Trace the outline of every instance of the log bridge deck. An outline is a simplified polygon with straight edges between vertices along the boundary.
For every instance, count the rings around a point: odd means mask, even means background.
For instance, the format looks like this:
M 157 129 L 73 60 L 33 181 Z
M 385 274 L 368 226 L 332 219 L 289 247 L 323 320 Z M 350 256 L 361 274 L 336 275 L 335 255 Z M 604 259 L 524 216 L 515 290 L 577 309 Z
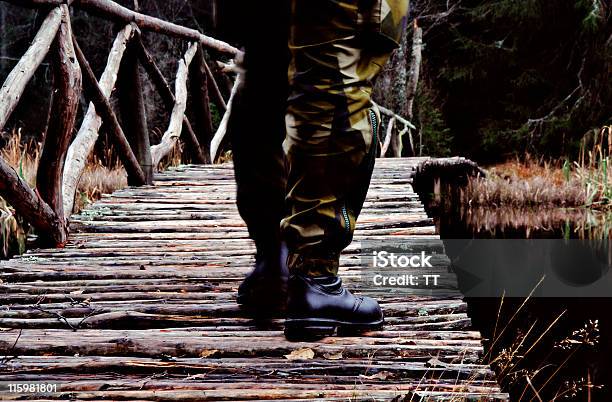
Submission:
M 33 381 L 58 384 L 58 391 L 50 394 L 0 392 L 0 399 L 157 400 L 394 400 L 506 400 L 488 366 L 481 363 L 483 351 L 480 334 L 470 329 L 470 321 L 453 273 L 447 274 L 444 281 L 456 290 L 446 297 L 386 293 L 377 295 L 385 312 L 387 324 L 383 331 L 370 333 L 362 337 L 332 337 L 316 343 L 290 343 L 283 338 L 281 320 L 272 321 L 265 330 L 240 314 L 235 303 L 236 288 L 253 263 L 253 247 L 234 204 L 235 187 L 231 165 L 188 165 L 157 174 L 153 186 L 124 189 L 102 199 L 74 218 L 69 242 L 64 249 L 35 250 L 0 264 L 0 380 L 11 382 Z M 411 174 L 423 158 L 380 159 L 353 244 L 344 254 L 341 272 L 349 286 L 359 287 L 352 279 L 358 268 L 355 262 L 358 242 L 364 238 L 391 239 L 437 238 L 435 228 L 411 186 Z M 292 352 L 303 359 L 287 359 Z

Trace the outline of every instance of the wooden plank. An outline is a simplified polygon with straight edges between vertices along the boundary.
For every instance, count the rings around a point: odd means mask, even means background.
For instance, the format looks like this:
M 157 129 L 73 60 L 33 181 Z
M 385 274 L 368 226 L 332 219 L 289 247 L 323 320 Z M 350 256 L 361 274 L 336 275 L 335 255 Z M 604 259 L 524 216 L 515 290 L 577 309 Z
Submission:
M 123 190 L 100 201 L 73 220 L 76 231 L 64 250 L 32 250 L 22 257 L 0 263 L 0 291 L 4 295 L 0 303 L 0 349 L 11 350 L 5 365 L 0 366 L 0 376 L 11 381 L 56 381 L 70 385 L 51 398 L 155 400 L 168 399 L 179 400 L 310 400 L 389 400 L 399 396 L 428 400 L 508 400 L 495 381 L 495 374 L 481 360 L 483 353 L 480 334 L 471 329 L 471 322 L 454 274 L 449 271 L 447 259 L 432 225 L 410 184 L 410 175 L 423 159 L 412 159 L 381 163 L 377 169 L 353 243 L 342 253 L 340 275 L 346 285 L 359 293 L 377 297 L 385 314 L 386 328 L 356 337 L 331 337 L 318 342 L 289 342 L 284 339 L 282 317 L 260 322 L 247 318 L 235 303 L 235 292 L 241 280 L 254 264 L 254 248 L 234 204 L 235 191 L 231 166 L 181 166 L 156 176 L 155 187 Z M 423 238 L 434 255 L 426 272 L 439 274 L 443 293 L 420 288 L 406 290 L 380 289 L 360 280 L 362 241 L 372 240 L 413 242 Z M 284 356 L 300 348 L 309 348 L 316 354 L 312 360 L 288 361 Z

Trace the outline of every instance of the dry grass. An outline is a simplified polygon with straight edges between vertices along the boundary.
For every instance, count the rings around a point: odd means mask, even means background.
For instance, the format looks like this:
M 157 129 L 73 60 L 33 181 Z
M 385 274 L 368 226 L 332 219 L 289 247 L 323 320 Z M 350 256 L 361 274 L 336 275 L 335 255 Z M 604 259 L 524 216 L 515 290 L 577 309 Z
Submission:
M 517 160 L 497 165 L 488 169 L 488 176 L 484 178 L 475 178 L 470 181 L 465 191 L 465 201 L 472 206 L 501 207 L 505 206 L 520 207 L 532 206 L 561 207 L 578 207 L 586 204 L 587 194 L 580 178 L 575 173 L 568 177 L 564 172 L 564 164 L 560 162 L 554 163 L 536 160 L 528 156 L 523 161 Z
M 92 156 L 89 160 L 79 184 L 77 197 L 77 201 L 75 204 L 77 212 L 89 203 L 100 198 L 102 194 L 109 193 L 127 186 L 127 177 L 124 169 L 119 165 L 108 167 L 104 166 L 98 157 Z M 10 138 L 7 144 L 0 152 L 0 156 L 15 169 L 21 178 L 26 180 L 29 185 L 33 187 L 36 185 L 36 172 L 40 155 L 40 144 L 34 141 L 23 142 L 21 134 L 18 130 Z M 113 150 L 109 150 L 106 160 L 114 160 L 111 156 Z
M 542 395 L 546 388 L 546 393 L 554 396 L 547 400 L 556 401 L 585 395 L 590 401 L 593 390 L 602 388 L 602 386 L 591 383 L 590 379 L 578 378 L 565 382 L 555 390 L 550 389 L 553 383 L 559 383 L 558 378 L 563 369 L 572 363 L 572 358 L 583 349 L 596 347 L 600 341 L 600 331 L 598 321 L 588 320 L 583 327 L 578 329 L 559 341 L 554 342 L 551 349 L 550 340 L 542 342 L 566 315 L 566 310 L 544 325 L 546 329 L 534 331 L 538 320 L 516 332 L 511 345 L 498 346 L 496 356 L 491 356 L 495 345 L 499 342 L 506 331 L 518 325 L 510 326 L 528 304 L 534 292 L 542 284 L 542 279 L 504 325 L 500 326 L 501 313 L 504 307 L 505 298 L 501 297 L 495 328 L 486 353 L 483 360 L 494 368 L 497 374 L 497 380 L 505 386 L 521 387 L 522 391 L 518 400 L 543 401 Z M 536 350 L 538 354 L 544 357 L 537 366 L 526 364 L 526 357 Z M 560 363 L 551 364 L 551 358 L 555 353 L 560 354 L 562 359 Z
M 589 139 L 589 143 L 583 141 L 580 159 L 571 164 L 568 160 L 548 161 L 534 158 L 528 155 L 524 159 L 511 161 L 488 168 L 488 177 L 471 179 L 463 195 L 464 202 L 471 206 L 502 207 L 506 206 L 517 207 L 587 207 L 601 209 L 609 209 L 612 204 L 612 173 L 609 168 L 612 157 L 612 127 L 604 127 L 593 137 Z

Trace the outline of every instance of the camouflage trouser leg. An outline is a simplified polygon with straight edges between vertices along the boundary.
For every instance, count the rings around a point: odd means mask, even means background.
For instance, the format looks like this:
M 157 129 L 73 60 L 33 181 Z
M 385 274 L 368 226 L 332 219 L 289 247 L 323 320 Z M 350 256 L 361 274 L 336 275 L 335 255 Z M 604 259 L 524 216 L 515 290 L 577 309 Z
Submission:
M 289 246 L 289 269 L 312 275 L 337 275 L 340 252 L 351 242 L 356 222 L 368 189 L 375 158 L 377 128 L 380 118 L 371 103 L 372 80 L 384 65 L 393 48 L 383 36 L 397 41 L 407 10 L 407 0 L 292 0 L 292 16 L 289 45 L 292 57 L 289 72 L 290 87 L 286 119 L 287 134 L 284 145 L 289 167 L 287 205 L 290 214 L 281 222 L 281 231 Z

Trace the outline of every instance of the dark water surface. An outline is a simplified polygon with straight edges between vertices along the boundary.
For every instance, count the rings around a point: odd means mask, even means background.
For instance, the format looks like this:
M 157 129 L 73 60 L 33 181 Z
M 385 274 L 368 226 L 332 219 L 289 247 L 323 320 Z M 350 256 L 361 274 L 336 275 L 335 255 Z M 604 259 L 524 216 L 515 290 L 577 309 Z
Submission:
M 510 392 L 513 401 L 539 400 L 526 378 L 528 377 L 542 400 L 612 401 L 612 369 L 612 298 L 576 297 L 530 297 L 499 298 L 478 298 L 466 298 L 474 327 L 483 333 L 487 361 L 492 362 L 506 391 Z M 538 210 L 497 209 L 459 210 L 437 208 L 428 203 L 428 211 L 434 218 L 438 232 L 442 239 L 609 239 L 612 215 L 581 210 L 562 210 L 558 209 Z M 594 346 L 587 343 L 597 336 L 592 324 L 586 332 L 573 333 L 586 326 L 589 321 L 598 322 L 599 340 Z M 460 285 L 467 279 L 458 274 Z M 453 259 L 453 250 L 446 249 L 447 254 Z M 513 350 L 519 351 L 510 359 Z M 522 346 L 517 349 L 518 344 L 524 339 Z M 516 256 L 518 261 L 525 256 Z

